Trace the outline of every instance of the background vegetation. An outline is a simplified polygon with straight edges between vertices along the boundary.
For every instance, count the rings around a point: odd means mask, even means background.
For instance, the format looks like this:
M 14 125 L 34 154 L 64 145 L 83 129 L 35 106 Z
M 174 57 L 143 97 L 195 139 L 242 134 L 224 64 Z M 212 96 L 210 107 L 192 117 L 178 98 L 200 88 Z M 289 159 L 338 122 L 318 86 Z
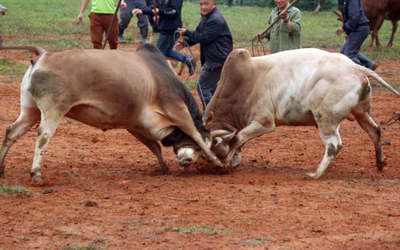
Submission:
M 0 34 L 3 39 L 3 44 L 8 45 L 27 44 L 40 46 L 48 50 L 55 51 L 77 48 L 92 48 L 89 36 L 89 20 L 90 4 L 84 15 L 84 25 L 78 24 L 77 18 L 83 0 L 56 1 L 52 0 L 40 0 L 30 1 L 28 6 L 26 0 L 2 0 L 1 4 L 9 9 L 5 16 L 0 16 Z M 317 0 L 300 0 L 297 6 L 302 12 L 302 41 L 303 47 L 314 47 L 338 52 L 343 42 L 343 37 L 334 36 L 334 32 L 340 25 L 331 9 L 337 9 L 337 0 L 325 0 L 323 11 L 316 15 L 312 12 L 317 4 Z M 245 0 L 243 8 L 237 8 L 237 0 L 235 0 L 232 8 L 227 8 L 227 0 L 219 0 L 218 6 L 224 15 L 230 27 L 234 39 L 235 47 L 251 47 L 251 41 L 255 34 L 262 31 L 266 28 L 271 6 L 275 5 L 274 0 Z M 199 4 L 186 1 L 182 12 L 184 27 L 194 30 L 200 18 Z M 398 57 L 400 50 L 399 36 L 395 37 L 394 47 L 389 49 L 385 48 L 366 54 L 373 59 L 385 60 Z M 391 36 L 391 23 L 386 20 L 378 34 L 384 47 Z M 131 29 L 126 32 L 128 42 L 134 42 L 135 36 L 133 32 L 138 33 L 138 29 Z M 362 50 L 365 51 L 370 41 L 369 37 L 364 44 Z M 131 25 L 136 26 L 136 16 Z

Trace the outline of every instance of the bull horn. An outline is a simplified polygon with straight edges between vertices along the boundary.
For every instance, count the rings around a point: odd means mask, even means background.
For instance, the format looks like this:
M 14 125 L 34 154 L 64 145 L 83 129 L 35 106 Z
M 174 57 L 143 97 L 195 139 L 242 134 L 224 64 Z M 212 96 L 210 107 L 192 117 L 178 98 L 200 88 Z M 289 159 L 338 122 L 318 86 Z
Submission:
M 215 137 L 227 135 L 231 134 L 231 132 L 226 130 L 216 130 L 211 132 L 212 137 Z M 235 134 L 235 131 L 232 133 Z
M 220 137 L 216 137 L 215 136 L 214 141 L 216 141 L 215 145 L 213 146 L 217 146 L 224 140 Z

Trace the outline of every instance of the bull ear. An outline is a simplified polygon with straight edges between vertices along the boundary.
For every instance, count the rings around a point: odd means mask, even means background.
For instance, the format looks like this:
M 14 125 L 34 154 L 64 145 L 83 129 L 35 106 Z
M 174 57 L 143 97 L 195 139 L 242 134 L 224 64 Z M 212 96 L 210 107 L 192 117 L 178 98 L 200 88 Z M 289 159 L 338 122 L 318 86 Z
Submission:
M 203 127 L 208 130 L 210 129 L 213 122 L 214 117 L 214 113 L 211 111 L 207 116 L 206 118 L 205 116 L 205 121 L 203 123 Z

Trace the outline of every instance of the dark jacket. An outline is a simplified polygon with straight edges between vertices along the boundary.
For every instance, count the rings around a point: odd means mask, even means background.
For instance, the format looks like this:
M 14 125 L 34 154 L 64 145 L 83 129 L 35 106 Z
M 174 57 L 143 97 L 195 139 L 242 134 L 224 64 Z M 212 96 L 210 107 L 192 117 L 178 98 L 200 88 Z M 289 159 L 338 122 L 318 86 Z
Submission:
M 200 43 L 201 64 L 204 65 L 207 61 L 207 65 L 211 70 L 218 67 L 222 66 L 230 53 L 232 52 L 233 48 L 233 41 L 231 33 L 229 28 L 222 14 L 218 8 L 214 8 L 214 9 L 209 15 L 205 16 L 202 15 L 200 22 L 195 31 L 191 31 L 187 30 L 184 34 L 188 37 L 185 39 L 191 47 L 194 44 Z
M 344 22 L 343 29 L 346 33 L 348 35 L 354 30 L 355 30 L 357 26 L 369 25 L 369 21 L 366 17 L 364 12 L 364 8 L 360 0 L 338 0 L 339 10 L 342 13 Z
M 161 0 L 158 2 L 156 2 L 158 8 L 160 12 L 159 13 L 159 22 L 157 27 L 160 32 L 160 34 L 167 35 L 172 35 L 177 29 L 182 27 L 181 8 L 182 10 L 183 0 Z

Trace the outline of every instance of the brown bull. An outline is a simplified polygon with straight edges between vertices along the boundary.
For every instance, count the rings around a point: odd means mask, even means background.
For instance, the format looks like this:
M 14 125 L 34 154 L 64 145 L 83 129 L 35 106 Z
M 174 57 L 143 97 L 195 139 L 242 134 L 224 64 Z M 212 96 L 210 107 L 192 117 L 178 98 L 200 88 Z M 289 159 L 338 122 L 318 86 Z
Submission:
M 202 116 L 196 101 L 191 93 L 176 77 L 167 64 L 162 54 L 152 44 L 143 44 L 137 48 L 137 52 L 128 52 L 117 50 L 72 50 L 52 53 L 35 46 L 28 46 L 0 47 L 0 50 L 21 49 L 27 49 L 35 52 L 38 56 L 31 60 L 31 65 L 25 75 L 21 84 L 21 112 L 19 118 L 7 128 L 3 144 L 0 153 L 0 176 L 4 174 L 4 160 L 8 151 L 13 144 L 35 124 L 40 121 L 40 125 L 37 131 L 37 137 L 31 175 L 35 181 L 41 181 L 41 175 L 40 170 L 43 153 L 61 120 L 63 116 L 71 118 L 104 131 L 110 129 L 125 129 L 145 145 L 156 155 L 160 169 L 157 173 L 164 174 L 168 172 L 168 167 L 162 157 L 160 144 L 156 141 L 161 141 L 164 146 L 173 146 L 179 163 L 183 165 L 196 161 L 201 150 L 216 164 L 220 164 L 218 160 L 208 147 L 210 134 L 207 128 L 207 124 L 202 124 Z

